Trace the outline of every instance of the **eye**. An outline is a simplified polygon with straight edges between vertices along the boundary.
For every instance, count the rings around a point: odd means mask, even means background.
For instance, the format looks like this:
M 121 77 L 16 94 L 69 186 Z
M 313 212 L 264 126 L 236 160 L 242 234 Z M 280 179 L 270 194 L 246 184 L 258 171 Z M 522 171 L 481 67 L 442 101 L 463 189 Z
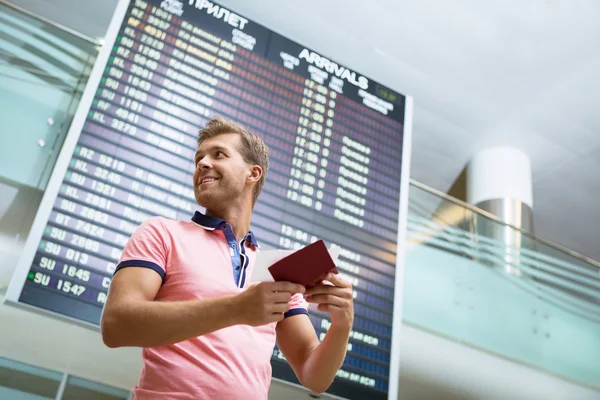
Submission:
M 225 155 L 226 154 L 221 151 L 218 151 L 214 154 L 216 154 L 216 157 L 220 157 L 222 156 L 224 157 Z

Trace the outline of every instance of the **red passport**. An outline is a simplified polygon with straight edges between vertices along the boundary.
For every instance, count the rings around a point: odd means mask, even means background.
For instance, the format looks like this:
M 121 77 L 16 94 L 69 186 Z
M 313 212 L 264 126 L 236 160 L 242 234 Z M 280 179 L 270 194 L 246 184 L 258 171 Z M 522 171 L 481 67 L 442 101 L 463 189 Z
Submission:
M 330 271 L 337 274 L 338 271 L 334 262 L 329 253 L 323 240 L 319 240 L 307 246 L 276 262 L 268 268 L 275 281 L 287 281 L 301 284 L 307 286 L 315 283 Z

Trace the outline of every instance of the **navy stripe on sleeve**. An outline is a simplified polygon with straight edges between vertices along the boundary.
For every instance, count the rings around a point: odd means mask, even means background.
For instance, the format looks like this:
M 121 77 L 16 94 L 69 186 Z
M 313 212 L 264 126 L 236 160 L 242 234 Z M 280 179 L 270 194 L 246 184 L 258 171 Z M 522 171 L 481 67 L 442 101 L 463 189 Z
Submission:
M 165 271 L 157 264 L 152 262 L 141 260 L 130 260 L 119 263 L 116 268 L 115 273 L 121 269 L 127 267 L 143 267 L 151 269 L 158 273 L 164 282 L 165 276 Z
M 294 308 L 285 313 L 284 314 L 284 318 L 287 318 L 295 315 L 304 314 L 308 315 L 308 310 L 304 308 Z

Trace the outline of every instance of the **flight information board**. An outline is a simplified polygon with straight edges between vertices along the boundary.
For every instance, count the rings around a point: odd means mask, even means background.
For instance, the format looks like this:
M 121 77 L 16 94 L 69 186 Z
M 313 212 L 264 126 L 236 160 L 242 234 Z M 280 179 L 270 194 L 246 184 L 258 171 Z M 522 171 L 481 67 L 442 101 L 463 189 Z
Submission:
M 57 165 L 52 179 L 56 188 L 47 211 L 35 220 L 43 226 L 28 257 L 15 301 L 97 325 L 115 267 L 126 241 L 139 224 L 154 214 L 188 221 L 197 208 L 192 187 L 193 161 L 198 130 L 216 114 L 237 121 L 264 139 L 270 149 L 271 165 L 263 191 L 255 207 L 251 227 L 263 248 L 298 249 L 320 238 L 340 249 L 339 270 L 354 285 L 355 319 L 346 360 L 329 392 L 347 398 L 387 398 L 389 381 L 400 195 L 406 98 L 364 76 L 215 3 L 203 0 L 132 0 L 128 5 L 113 42 L 95 82 L 91 79 L 86 91 L 93 91 L 87 105 L 80 105 L 81 124 L 71 128 L 72 145 L 65 144 L 62 169 Z M 272 357 L 274 376 L 295 382 L 295 377 L 277 348 Z M 310 317 L 319 336 L 323 337 L 331 324 L 327 314 L 311 308 Z

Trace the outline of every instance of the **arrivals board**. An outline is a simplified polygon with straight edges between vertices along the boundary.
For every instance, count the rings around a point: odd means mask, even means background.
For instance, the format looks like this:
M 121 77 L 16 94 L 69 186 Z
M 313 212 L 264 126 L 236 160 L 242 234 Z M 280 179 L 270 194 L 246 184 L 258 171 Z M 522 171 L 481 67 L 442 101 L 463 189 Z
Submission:
M 355 319 L 346 359 L 328 393 L 348 398 L 388 398 L 398 246 L 401 229 L 401 177 L 406 159 L 406 97 L 304 46 L 282 36 L 214 2 L 196 0 L 182 1 L 132 0 L 114 18 L 104 47 L 86 90 L 30 236 L 26 253 L 11 285 L 8 299 L 97 326 L 111 279 L 122 250 L 132 232 L 151 215 L 188 221 L 198 207 L 191 187 L 198 130 L 215 115 L 235 120 L 264 139 L 270 149 L 270 167 L 265 186 L 254 210 L 251 228 L 263 249 L 298 249 L 318 239 L 340 249 L 338 269 L 354 286 Z M 272 359 L 274 377 L 292 381 L 296 378 L 276 347 Z M 309 317 L 321 339 L 331 325 L 327 314 L 311 308 Z

